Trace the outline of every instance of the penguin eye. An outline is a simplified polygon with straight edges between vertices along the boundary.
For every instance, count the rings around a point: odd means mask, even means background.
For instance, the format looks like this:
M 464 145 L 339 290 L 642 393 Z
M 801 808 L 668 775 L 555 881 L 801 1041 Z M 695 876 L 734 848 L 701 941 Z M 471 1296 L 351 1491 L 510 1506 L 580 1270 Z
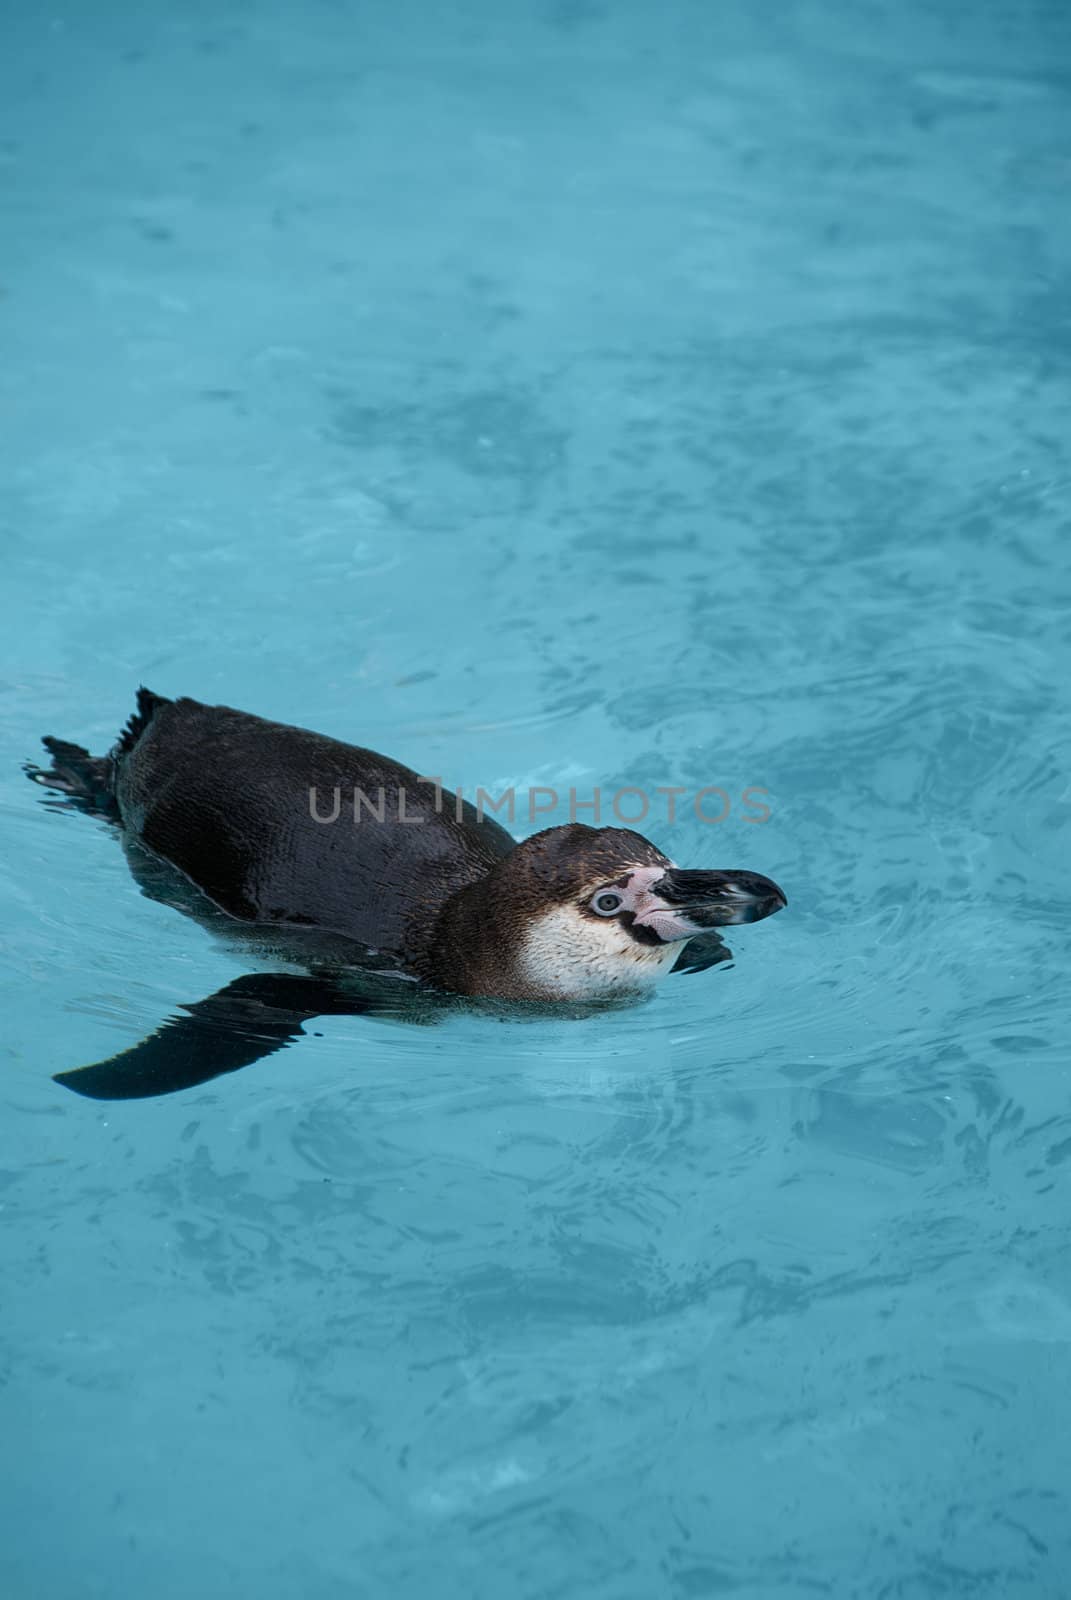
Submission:
M 615 915 L 623 904 L 622 896 L 612 891 L 604 891 L 595 895 L 591 902 L 592 909 L 599 915 L 607 917 Z

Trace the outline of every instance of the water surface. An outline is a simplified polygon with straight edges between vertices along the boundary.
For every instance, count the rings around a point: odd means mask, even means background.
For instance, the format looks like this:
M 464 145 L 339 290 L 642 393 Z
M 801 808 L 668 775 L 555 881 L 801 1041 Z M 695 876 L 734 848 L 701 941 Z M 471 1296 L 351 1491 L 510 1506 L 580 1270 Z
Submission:
M 4 977 L 0 1578 L 11 1600 L 380 1600 L 691 1600 L 695 1597 L 1063 1597 L 1071 1558 L 1071 1120 L 1068 1065 L 1068 296 L 1071 196 L 1068 12 L 1053 0 L 960 4 L 514 3 L 101 4 L 88 9 L 11 8 L 0 66 L 4 606 L 0 704 Z M 710 825 L 654 807 L 646 831 L 682 863 L 765 870 L 787 888 L 789 912 L 736 934 L 734 967 L 671 980 L 644 1010 L 575 1022 L 325 1020 L 272 1060 L 173 1099 L 104 1106 L 62 1092 L 50 1075 L 119 1050 L 243 970 L 195 926 L 138 894 L 105 827 L 48 811 L 18 769 L 47 731 L 108 748 L 142 683 L 321 728 L 467 786 L 764 786 L 771 819 Z

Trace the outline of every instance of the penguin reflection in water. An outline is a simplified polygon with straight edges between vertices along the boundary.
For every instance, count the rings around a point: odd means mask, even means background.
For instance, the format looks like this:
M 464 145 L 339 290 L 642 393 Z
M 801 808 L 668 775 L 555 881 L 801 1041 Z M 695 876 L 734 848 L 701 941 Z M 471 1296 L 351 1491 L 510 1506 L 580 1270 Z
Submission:
M 132 872 L 146 893 L 174 905 L 263 960 L 298 970 L 251 973 L 193 1004 L 147 1039 L 108 1060 L 58 1075 L 58 1082 L 93 1099 L 123 1099 L 165 1094 L 243 1067 L 289 1043 L 318 1015 L 386 1012 L 428 1021 L 443 1008 L 465 1004 L 511 1010 L 542 1008 L 575 1015 L 642 996 L 669 972 L 696 972 L 730 959 L 718 928 L 762 919 L 785 906 L 785 896 L 770 879 L 748 871 L 682 870 L 645 838 L 629 829 L 558 825 L 519 843 L 499 824 L 464 802 L 460 817 L 415 772 L 388 758 L 308 731 L 185 698 L 172 701 L 141 689 L 134 714 L 109 755 L 95 758 L 79 746 L 46 737 L 52 767 L 27 769 L 35 781 L 118 826 Z M 384 796 L 383 820 L 319 821 L 309 797 L 336 791 Z

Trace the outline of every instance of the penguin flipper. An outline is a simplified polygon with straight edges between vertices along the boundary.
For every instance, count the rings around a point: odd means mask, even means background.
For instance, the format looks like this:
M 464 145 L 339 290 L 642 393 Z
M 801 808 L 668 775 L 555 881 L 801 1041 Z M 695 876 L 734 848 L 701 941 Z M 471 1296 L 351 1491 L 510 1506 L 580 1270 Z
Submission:
M 723 941 L 718 932 L 712 931 L 694 937 L 688 941 L 671 970 L 671 973 L 691 973 L 703 971 L 732 959 L 732 952 Z
M 194 1087 L 255 1062 L 288 1045 L 301 1034 L 303 1023 L 323 1014 L 360 1014 L 366 1007 L 328 979 L 271 973 L 244 975 L 200 1002 L 180 1007 L 187 1014 L 173 1018 L 140 1043 L 105 1060 L 55 1075 L 54 1081 L 85 1097 L 101 1100 L 135 1099 L 161 1096 Z

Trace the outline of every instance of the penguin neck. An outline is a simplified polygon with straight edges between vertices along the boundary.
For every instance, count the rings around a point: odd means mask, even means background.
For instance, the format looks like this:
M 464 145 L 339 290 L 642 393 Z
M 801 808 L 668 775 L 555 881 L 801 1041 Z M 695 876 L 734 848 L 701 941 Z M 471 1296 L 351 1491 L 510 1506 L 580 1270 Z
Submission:
M 523 925 L 510 917 L 489 875 L 455 892 L 445 903 L 435 923 L 434 933 L 420 964 L 421 974 L 438 988 L 458 994 L 524 998 L 516 970 L 517 959 L 523 940 Z

